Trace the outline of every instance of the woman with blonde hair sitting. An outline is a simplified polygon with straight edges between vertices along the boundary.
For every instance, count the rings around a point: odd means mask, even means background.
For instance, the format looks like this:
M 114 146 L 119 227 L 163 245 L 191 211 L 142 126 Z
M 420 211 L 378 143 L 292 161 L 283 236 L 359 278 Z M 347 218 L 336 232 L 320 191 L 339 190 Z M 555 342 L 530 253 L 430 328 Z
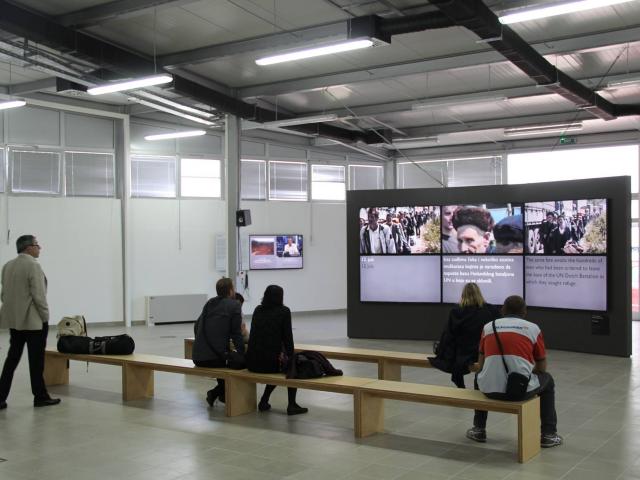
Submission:
M 470 373 L 469 366 L 477 362 L 480 336 L 484 325 L 500 316 L 499 308 L 491 305 L 485 301 L 480 289 L 476 283 L 467 283 L 463 289 L 460 301 L 450 312 L 448 321 L 435 350 L 436 356 L 428 358 L 432 366 L 451 374 L 451 379 L 458 388 L 465 388 L 464 375 Z

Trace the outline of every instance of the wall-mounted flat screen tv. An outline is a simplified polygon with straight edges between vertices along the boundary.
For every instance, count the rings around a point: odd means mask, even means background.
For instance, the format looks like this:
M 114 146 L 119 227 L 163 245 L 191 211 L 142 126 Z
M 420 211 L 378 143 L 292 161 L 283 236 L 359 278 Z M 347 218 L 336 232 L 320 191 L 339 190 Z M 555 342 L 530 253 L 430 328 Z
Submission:
M 249 265 L 251 270 L 290 269 L 299 269 L 303 268 L 303 236 L 298 234 L 283 234 L 279 235 L 249 235 L 250 253 L 250 260 Z

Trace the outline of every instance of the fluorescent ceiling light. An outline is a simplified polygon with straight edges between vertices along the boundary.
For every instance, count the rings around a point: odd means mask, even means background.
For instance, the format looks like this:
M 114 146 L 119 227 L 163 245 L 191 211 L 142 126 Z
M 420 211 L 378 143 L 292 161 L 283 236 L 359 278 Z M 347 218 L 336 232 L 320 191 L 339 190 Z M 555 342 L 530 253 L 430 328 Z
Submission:
M 592 9 L 602 7 L 625 3 L 629 2 L 634 0 L 582 0 L 567 2 L 534 8 L 526 9 L 499 17 L 499 21 L 503 24 L 510 24 L 539 19 L 554 16 L 583 11 Z
M 180 110 L 204 117 L 209 118 L 213 117 L 214 115 L 208 112 L 191 107 L 171 100 L 164 97 L 147 92 L 143 91 L 136 91 L 135 94 L 157 101 Z
M 383 147 L 390 150 L 398 150 L 416 148 L 426 147 L 435 145 L 439 141 L 437 136 L 432 136 L 430 137 L 420 137 L 405 139 L 395 139 L 390 143 L 383 143 L 382 146 Z
M 0 110 L 15 108 L 25 106 L 27 102 L 20 100 L 13 100 L 9 101 L 4 101 L 0 102 Z
M 87 92 L 91 95 L 99 95 L 134 89 L 169 83 L 173 80 L 172 76 L 167 74 L 163 74 L 159 75 L 151 76 L 128 81 L 121 82 L 104 85 L 88 89 Z
M 320 56 L 331 54 L 344 52 L 371 47 L 375 43 L 371 40 L 362 39 L 358 40 L 350 40 L 335 44 L 319 47 L 311 48 L 260 58 L 255 61 L 257 65 L 263 66 L 298 60 Z
M 459 98 L 449 97 L 442 99 L 435 98 L 431 100 L 427 100 L 412 105 L 412 110 L 424 110 L 433 108 L 454 106 L 471 104 L 494 103 L 508 100 L 508 98 L 504 96 L 489 97 L 485 97 L 465 95 L 461 95 Z
M 609 82 L 606 89 L 613 89 L 613 90 L 621 88 L 632 87 L 636 87 L 640 86 L 640 79 L 629 79 L 631 80 Z
M 149 135 L 144 137 L 145 140 L 150 141 L 154 141 L 170 139 L 182 138 L 198 136 L 207 134 L 205 130 L 193 130 L 191 131 L 183 131 L 163 134 Z
M 212 126 L 216 125 L 215 123 L 210 121 L 171 109 L 167 107 L 133 97 L 129 99 L 138 103 L 148 106 L 157 110 L 187 119 L 197 123 L 200 123 L 208 126 Z
M 567 123 L 563 124 L 553 124 L 523 127 L 505 128 L 504 133 L 505 136 L 517 136 L 532 135 L 552 133 L 563 133 L 573 131 L 578 131 L 583 129 L 582 123 Z
M 319 115 L 287 119 L 265 122 L 262 124 L 264 128 L 277 127 L 282 127 L 307 124 L 327 122 L 334 121 L 338 119 L 338 114 L 322 114 L 324 115 Z

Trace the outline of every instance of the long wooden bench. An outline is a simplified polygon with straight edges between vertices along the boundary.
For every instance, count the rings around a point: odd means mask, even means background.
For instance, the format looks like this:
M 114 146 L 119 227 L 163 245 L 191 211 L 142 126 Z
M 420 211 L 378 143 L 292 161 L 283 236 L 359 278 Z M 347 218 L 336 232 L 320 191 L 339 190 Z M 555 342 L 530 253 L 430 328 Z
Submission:
M 351 347 L 328 346 L 307 344 L 295 344 L 295 351 L 311 350 L 320 352 L 330 359 L 342 360 L 371 363 L 376 363 L 378 366 L 378 379 L 401 381 L 401 367 L 405 366 L 430 368 L 431 366 L 424 353 L 416 353 L 389 351 Z M 184 338 L 184 356 L 188 359 L 192 358 L 192 351 L 194 338 Z
M 254 412 L 257 406 L 256 383 L 267 384 L 354 395 L 354 432 L 357 437 L 365 437 L 384 430 L 384 399 L 398 400 L 514 414 L 518 416 L 518 459 L 522 464 L 540 452 L 540 439 L 539 398 L 521 402 L 506 402 L 487 398 L 481 392 L 450 387 L 417 384 L 394 381 L 344 376 L 309 379 L 288 379 L 282 374 L 262 374 L 241 370 L 219 369 L 196 367 L 191 360 L 144 354 L 137 354 L 120 356 L 63 354 L 53 350 L 47 350 L 45 356 L 45 384 L 50 385 L 69 384 L 69 360 L 121 366 L 122 370 L 122 392 L 124 401 L 148 398 L 154 395 L 154 371 L 159 371 L 225 379 L 225 414 L 230 417 Z

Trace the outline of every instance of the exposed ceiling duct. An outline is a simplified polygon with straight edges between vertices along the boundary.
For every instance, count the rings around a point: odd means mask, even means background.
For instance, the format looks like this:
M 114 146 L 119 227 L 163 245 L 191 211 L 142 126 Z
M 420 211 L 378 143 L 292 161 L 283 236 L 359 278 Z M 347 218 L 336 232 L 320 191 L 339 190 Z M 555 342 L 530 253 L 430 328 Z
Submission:
M 91 73 L 93 77 L 113 78 L 115 74 L 121 78 L 125 78 L 153 74 L 156 70 L 153 59 L 125 49 L 64 26 L 47 17 L 19 7 L 4 0 L 0 0 L 0 29 L 21 37 L 28 41 L 33 41 L 97 65 L 102 68 Z M 182 77 L 177 72 L 172 72 L 174 79 L 173 88 L 175 92 L 211 106 L 222 112 L 232 114 L 244 119 L 260 122 L 282 120 L 294 117 L 253 105 Z M 365 133 L 319 123 L 286 127 L 307 134 L 321 136 L 347 142 L 362 142 L 366 143 L 379 142 L 380 133 L 372 132 Z
M 640 108 L 636 105 L 615 105 L 582 84 L 556 68 L 508 26 L 501 24 L 495 14 L 480 0 L 430 0 L 430 3 L 436 7 L 457 25 L 462 26 L 473 32 L 499 52 L 537 83 L 573 102 L 577 107 L 588 111 L 595 116 L 605 120 L 609 120 L 626 115 L 640 115 Z

